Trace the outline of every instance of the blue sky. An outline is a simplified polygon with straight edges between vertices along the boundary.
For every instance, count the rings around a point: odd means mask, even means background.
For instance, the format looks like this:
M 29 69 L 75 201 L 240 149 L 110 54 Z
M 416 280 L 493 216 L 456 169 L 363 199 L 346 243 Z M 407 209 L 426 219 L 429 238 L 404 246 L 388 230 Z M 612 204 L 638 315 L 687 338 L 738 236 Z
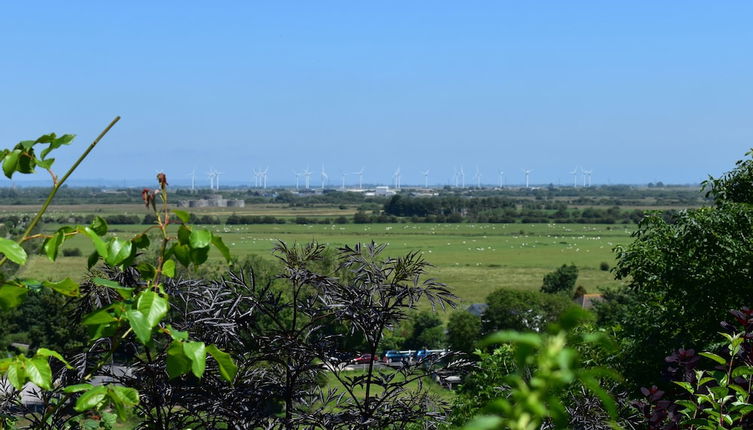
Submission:
M 496 183 L 498 170 L 505 170 L 508 184 L 523 182 L 522 168 L 530 168 L 532 183 L 572 183 L 569 171 L 578 166 L 593 170 L 593 183 L 694 183 L 727 170 L 753 145 L 753 2 L 744 1 L 706 2 L 684 1 L 589 1 L 355 2 L 349 1 L 249 2 L 72 2 L 6 2 L 0 8 L 0 138 L 5 146 L 52 131 L 78 134 L 77 149 L 86 145 L 115 114 L 124 117 L 77 174 L 77 178 L 148 183 L 156 170 L 164 170 L 174 182 L 186 182 L 195 168 L 199 182 L 208 182 L 205 173 L 211 166 L 224 172 L 223 183 L 251 182 L 251 169 L 269 167 L 269 183 L 294 183 L 293 170 L 326 168 L 332 182 L 340 183 L 340 174 L 365 168 L 364 182 L 387 184 L 398 165 L 404 183 L 424 183 L 420 171 L 430 169 L 430 183 L 449 184 L 455 167 L 464 166 L 468 182 L 477 166 L 485 183 Z M 76 149 L 70 148 L 58 157 L 59 168 L 70 162 Z

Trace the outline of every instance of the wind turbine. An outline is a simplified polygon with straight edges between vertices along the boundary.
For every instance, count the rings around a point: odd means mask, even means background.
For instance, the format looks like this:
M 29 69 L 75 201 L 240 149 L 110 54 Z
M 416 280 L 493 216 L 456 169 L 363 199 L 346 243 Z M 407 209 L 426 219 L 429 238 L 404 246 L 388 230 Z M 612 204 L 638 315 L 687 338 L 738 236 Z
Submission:
M 344 190 L 346 189 L 346 185 L 345 184 L 346 180 L 347 172 L 342 172 L 342 180 L 341 189 Z
M 578 168 L 576 165 L 576 168 L 572 171 L 569 173 L 573 175 L 574 181 L 574 188 L 578 187 L 577 186 L 577 178 Z
M 588 187 L 591 187 L 591 177 L 592 171 L 590 170 L 583 170 L 584 176 L 584 187 L 585 185 L 585 178 L 587 175 L 588 179 Z
M 395 189 L 399 190 L 400 188 L 400 168 L 399 166 L 393 175 L 393 177 L 395 185 Z
M 533 171 L 534 170 L 526 169 L 522 169 L 525 175 L 525 187 L 528 188 L 529 188 L 529 176 Z
M 301 174 L 300 172 L 293 171 L 294 174 L 296 178 L 296 184 L 295 189 L 298 190 L 299 188 L 299 181 Z
M 325 173 L 324 165 L 322 165 L 321 174 L 320 172 L 321 182 L 321 188 L 323 191 L 328 180 L 328 176 L 326 172 Z
M 430 170 L 428 169 L 425 171 L 421 173 L 423 174 L 425 181 L 425 188 L 429 189 L 428 188 L 428 177 Z
M 481 179 L 481 174 L 477 166 L 476 171 L 474 177 L 475 177 L 477 184 L 477 188 L 480 189 L 481 187 L 480 183 Z
M 308 167 L 304 170 L 303 174 L 305 178 L 305 189 L 309 189 L 310 183 L 310 177 L 312 173 L 309 169 Z
M 359 179 L 359 190 L 361 190 L 363 189 L 362 185 L 362 181 L 364 170 L 363 166 L 361 170 L 357 172 L 354 172 L 351 174 L 358 175 Z
M 191 173 L 191 190 L 193 194 L 195 191 L 195 175 L 196 173 L 195 168 Z
M 455 189 L 459 187 L 459 172 L 457 168 L 455 168 L 454 170 L 453 177 Z
M 210 169 L 207 173 L 208 176 L 210 181 L 210 189 L 214 189 L 214 181 L 216 177 L 216 171 L 212 168 L 210 168 Z
M 504 171 L 500 170 L 499 173 L 499 188 L 501 188 L 503 187 L 503 183 Z
M 459 175 L 461 182 L 461 188 L 465 188 L 465 177 L 463 167 L 461 166 L 459 170 Z
M 268 170 L 269 168 L 267 167 L 261 172 L 263 184 L 263 189 L 266 189 L 267 187 Z
M 219 180 L 221 174 L 224 174 L 224 172 L 214 171 L 215 179 L 215 189 L 218 190 L 220 189 Z

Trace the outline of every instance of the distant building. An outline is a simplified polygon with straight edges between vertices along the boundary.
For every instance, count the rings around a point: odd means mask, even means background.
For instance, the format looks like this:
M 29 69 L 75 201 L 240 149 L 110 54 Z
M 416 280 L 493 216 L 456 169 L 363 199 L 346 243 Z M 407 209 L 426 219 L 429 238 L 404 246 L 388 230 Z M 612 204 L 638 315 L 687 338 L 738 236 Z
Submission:
M 374 195 L 379 196 L 387 196 L 396 194 L 395 190 L 390 190 L 388 186 L 376 186 Z
M 478 303 L 474 304 L 471 304 L 466 310 L 467 312 L 480 318 L 482 317 L 486 310 L 487 310 L 488 306 L 486 303 Z
M 603 301 L 604 299 L 602 294 L 586 294 L 576 297 L 573 301 L 583 309 L 593 309 L 594 303 Z

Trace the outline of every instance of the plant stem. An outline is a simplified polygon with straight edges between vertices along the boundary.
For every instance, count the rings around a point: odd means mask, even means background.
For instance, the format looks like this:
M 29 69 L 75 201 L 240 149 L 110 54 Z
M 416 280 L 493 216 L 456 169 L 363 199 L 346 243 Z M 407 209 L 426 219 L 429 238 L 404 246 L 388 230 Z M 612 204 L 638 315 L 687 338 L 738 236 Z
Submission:
M 116 116 L 110 123 L 97 137 L 79 157 L 76 161 L 59 181 L 53 185 L 53 187 L 43 205 L 29 224 L 23 234 L 17 242 L 19 244 L 25 241 L 26 238 L 36 226 L 39 222 L 54 198 L 57 192 L 67 179 L 80 164 L 114 125 L 120 120 L 120 116 Z M 0 267 L 7 261 L 7 257 L 4 256 L 0 261 Z

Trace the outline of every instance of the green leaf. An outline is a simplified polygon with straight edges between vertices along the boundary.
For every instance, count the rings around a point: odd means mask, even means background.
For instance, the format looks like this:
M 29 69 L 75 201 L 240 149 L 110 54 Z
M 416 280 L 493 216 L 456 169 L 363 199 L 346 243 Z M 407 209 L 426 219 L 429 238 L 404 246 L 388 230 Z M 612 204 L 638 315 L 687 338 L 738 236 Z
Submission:
M 22 152 L 19 148 L 5 155 L 2 166 L 4 173 L 6 177 L 10 179 L 17 168 L 18 164 L 19 158 Z
M 722 357 L 716 354 L 708 352 L 700 352 L 699 355 L 706 357 L 722 365 L 726 365 L 727 361 Z
M 204 248 L 209 246 L 211 242 L 212 238 L 212 233 L 207 230 L 200 229 L 202 230 L 193 230 L 190 235 L 189 241 L 191 248 Z
M 188 332 L 186 331 L 182 331 L 174 329 L 171 325 L 168 325 L 167 328 L 169 331 L 171 337 L 175 340 L 180 340 L 184 341 L 188 339 Z
M 186 267 L 191 264 L 191 252 L 190 248 L 186 245 L 174 244 L 171 249 L 172 252 L 175 257 L 182 265 Z
M 64 235 L 62 232 L 58 232 L 53 235 L 45 240 L 42 247 L 49 260 L 53 262 L 56 260 L 58 254 L 59 246 L 63 243 L 64 239 Z
M 522 344 L 534 347 L 539 347 L 542 342 L 541 336 L 533 333 L 523 333 L 515 331 L 500 331 L 490 335 L 483 339 L 482 344 L 485 345 L 505 343 Z
M 146 318 L 142 312 L 138 310 L 129 310 L 125 313 L 130 325 L 140 342 L 146 345 L 150 341 L 152 333 L 152 327 L 150 327 Z
M 83 325 L 96 325 L 109 324 L 117 319 L 110 313 L 111 307 L 108 307 L 103 309 L 98 310 L 87 315 L 82 322 Z
M 183 343 L 175 339 L 171 344 L 167 351 L 167 372 L 170 379 L 173 379 L 187 373 L 191 368 L 191 361 L 186 357 L 183 346 Z
M 33 173 L 36 165 L 36 159 L 33 149 L 22 153 L 18 160 L 17 171 L 21 173 L 28 174 Z
M 8 368 L 6 375 L 7 380 L 11 383 L 16 390 L 21 390 L 25 384 L 26 380 L 26 375 L 23 364 L 18 361 L 18 359 L 24 359 L 21 355 L 17 360 L 11 363 Z
M 220 252 L 227 262 L 231 262 L 231 257 L 229 248 L 225 244 L 220 236 L 212 235 L 212 243 L 216 248 Z
M 99 255 L 97 251 L 92 252 L 87 259 L 87 269 L 91 269 L 97 262 L 99 258 Z
M 694 395 L 695 391 L 693 387 L 690 383 L 682 381 L 673 381 L 674 383 L 683 388 L 691 394 Z
M 180 210 L 174 209 L 173 212 L 183 223 L 188 223 L 190 220 L 190 216 L 188 212 Z
M 139 234 L 132 238 L 131 241 L 136 248 L 139 249 L 145 249 L 149 247 L 150 243 L 150 241 L 148 235 L 144 234 Z
M 130 241 L 115 237 L 110 239 L 108 244 L 107 255 L 105 258 L 106 263 L 112 266 L 116 266 L 120 264 L 130 256 L 132 248 L 132 244 Z
M 152 264 L 145 262 L 140 262 L 136 267 L 136 268 L 145 280 L 154 280 L 156 273 L 156 269 Z
M 26 359 L 25 367 L 27 376 L 31 382 L 44 389 L 49 390 L 51 389 L 52 375 L 52 371 L 46 358 L 38 358 Z
M 55 351 L 45 348 L 38 348 L 34 356 L 45 357 L 52 357 L 63 363 L 67 368 L 72 369 L 72 366 L 65 360 L 61 354 Z
M 229 354 L 220 350 L 214 345 L 210 345 L 205 349 L 214 359 L 217 363 L 221 374 L 224 379 L 229 382 L 233 381 L 237 373 L 237 367 Z
M 167 313 L 169 305 L 167 300 L 154 291 L 148 290 L 140 294 L 137 301 L 137 308 L 145 317 L 150 329 L 156 326 L 165 315 Z
M 109 385 L 109 396 L 118 413 L 118 415 L 121 419 L 125 419 L 128 415 L 128 411 L 139 403 L 139 394 L 137 390 L 121 386 L 113 385 Z
M 14 241 L 4 238 L 0 238 L 0 253 L 4 254 L 8 259 L 19 265 L 24 265 L 27 260 L 27 256 L 26 252 L 19 244 Z
M 165 261 L 163 265 L 162 271 L 167 277 L 172 278 L 175 276 L 175 271 L 176 265 L 174 260 L 170 259 L 170 260 Z
M 79 412 L 83 412 L 89 410 L 95 410 L 103 405 L 107 397 L 108 390 L 106 386 L 96 386 L 87 391 L 77 399 L 74 409 Z
M 184 225 L 181 225 L 178 229 L 178 238 L 179 244 L 184 245 L 188 245 L 190 242 L 191 230 L 188 226 Z
M 753 367 L 744 365 L 743 366 L 739 366 L 734 369 L 733 370 L 731 375 L 734 378 L 742 376 L 746 376 L 753 375 Z
M 114 290 L 124 299 L 130 299 L 133 295 L 134 288 L 120 286 L 117 282 L 111 280 L 105 279 L 98 277 L 92 278 L 92 280 L 95 285 L 103 287 L 110 288 Z
M 208 246 L 203 248 L 197 248 L 191 249 L 190 254 L 192 263 L 197 266 L 202 264 L 207 261 L 209 252 Z
M 106 243 L 99 236 L 94 230 L 89 227 L 84 227 L 83 232 L 89 237 L 93 244 L 98 254 L 103 258 L 107 258 L 108 254 L 108 248 Z
M 108 229 L 107 223 L 104 219 L 99 216 L 96 216 L 90 225 L 91 230 L 92 230 L 99 236 L 103 236 L 107 233 Z
M 78 384 L 74 385 L 66 386 L 63 390 L 64 393 L 75 393 L 88 390 L 94 387 L 90 384 Z
M 28 291 L 25 287 L 17 285 L 5 284 L 0 286 L 0 309 L 7 310 L 14 308 L 21 304 Z
M 201 378 L 205 370 L 206 358 L 206 350 L 204 342 L 185 342 L 183 345 L 184 352 L 186 356 L 191 362 L 191 369 L 193 374 L 197 377 Z
M 42 284 L 45 287 L 50 288 L 55 291 L 66 296 L 77 297 L 80 295 L 79 284 L 69 278 L 65 278 L 65 279 L 58 282 L 43 281 Z

